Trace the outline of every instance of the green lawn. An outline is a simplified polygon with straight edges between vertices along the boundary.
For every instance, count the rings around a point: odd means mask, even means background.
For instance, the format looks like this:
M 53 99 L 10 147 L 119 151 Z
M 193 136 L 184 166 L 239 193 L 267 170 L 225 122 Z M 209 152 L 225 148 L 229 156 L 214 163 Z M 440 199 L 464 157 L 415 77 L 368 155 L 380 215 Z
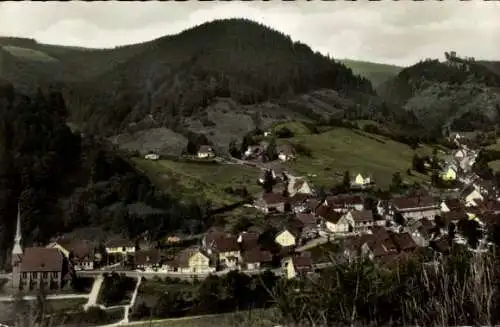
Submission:
M 495 171 L 495 172 L 500 171 L 500 160 L 494 160 L 496 161 L 492 161 L 488 163 L 489 167 Z
M 260 170 L 252 167 L 237 165 L 209 164 L 168 160 L 164 160 L 152 161 L 140 158 L 132 158 L 133 163 L 140 169 L 162 190 L 168 193 L 176 195 L 179 199 L 184 200 L 204 199 L 210 201 L 216 206 L 228 205 L 243 200 L 238 196 L 227 193 L 223 190 L 228 187 L 236 188 L 245 186 L 250 193 L 253 194 L 260 191 L 260 187 L 255 183 L 260 175 Z
M 385 187 L 391 183 L 392 175 L 396 172 L 400 172 L 404 180 L 422 182 L 429 180 L 428 176 L 423 175 L 413 172 L 413 176 L 408 176 L 406 172 L 411 167 L 412 157 L 416 152 L 420 154 L 425 153 L 431 155 L 432 147 L 423 145 L 415 151 L 406 145 L 382 136 L 366 133 L 361 131 L 342 128 L 336 128 L 330 131 L 320 134 L 302 135 L 286 140 L 279 140 L 279 142 L 290 142 L 294 144 L 301 143 L 312 151 L 312 157 L 300 156 L 294 161 L 286 164 L 292 172 L 308 177 L 316 186 L 330 187 L 342 180 L 343 175 L 346 170 L 350 171 L 352 178 L 358 173 L 367 174 L 373 177 L 378 186 Z

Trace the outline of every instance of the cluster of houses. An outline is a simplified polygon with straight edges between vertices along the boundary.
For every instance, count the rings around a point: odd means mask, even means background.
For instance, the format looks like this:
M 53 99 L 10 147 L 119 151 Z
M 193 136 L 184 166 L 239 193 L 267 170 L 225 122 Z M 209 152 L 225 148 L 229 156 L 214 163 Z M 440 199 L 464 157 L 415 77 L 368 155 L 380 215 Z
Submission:
M 456 134 L 451 140 L 458 146 L 458 149 L 453 152 L 451 156 L 450 156 L 444 160 L 443 170 L 441 174 L 441 178 L 446 181 L 454 181 L 458 180 L 465 184 L 469 184 L 471 181 L 466 178 L 471 174 L 472 168 L 476 161 L 478 155 L 478 151 L 471 149 L 465 144 L 461 143 L 462 138 L 460 134 Z
M 471 225 L 463 222 L 475 221 L 482 231 L 500 222 L 500 196 L 496 183 L 483 180 L 471 172 L 477 153 L 461 145 L 451 158 L 456 164 L 456 177 L 464 186 L 461 190 L 437 197 L 425 190 L 415 190 L 385 199 L 377 198 L 365 190 L 374 184 L 370 177 L 357 174 L 351 184 L 353 192 L 319 197 L 305 179 L 288 174 L 284 171 L 269 170 L 275 185 L 255 201 L 251 206 L 264 213 L 273 230 L 254 226 L 243 232 L 232 234 L 216 229 L 209 229 L 197 244 L 188 246 L 167 257 L 161 249 L 145 248 L 137 243 L 121 239 L 111 240 L 99 246 L 89 241 L 74 239 L 56 239 L 45 247 L 21 248 L 21 218 L 19 213 L 14 247 L 12 251 L 13 287 L 21 289 L 32 289 L 44 285 L 50 288 L 61 288 L 72 273 L 79 270 L 92 270 L 118 263 L 127 262 L 130 269 L 193 275 L 238 269 L 244 271 L 258 271 L 264 269 L 273 269 L 281 271 L 289 278 L 312 271 L 332 260 L 331 256 L 326 257 L 317 254 L 317 249 L 334 243 L 341 244 L 340 250 L 334 254 L 335 260 L 350 260 L 355 257 L 364 256 L 383 264 L 394 262 L 412 255 L 415 250 L 431 248 L 439 252 L 447 252 L 454 243 L 467 245 L 465 228 Z M 454 233 L 450 233 L 449 225 L 456 226 Z M 481 247 L 487 248 L 488 243 L 482 239 Z

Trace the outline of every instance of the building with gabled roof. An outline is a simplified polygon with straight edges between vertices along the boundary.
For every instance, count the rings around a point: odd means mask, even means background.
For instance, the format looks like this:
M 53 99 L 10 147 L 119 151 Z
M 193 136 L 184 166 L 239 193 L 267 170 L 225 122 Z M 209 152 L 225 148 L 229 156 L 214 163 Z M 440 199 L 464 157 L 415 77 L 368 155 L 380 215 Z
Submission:
M 49 289 L 57 289 L 62 287 L 63 281 L 63 275 L 65 268 L 65 262 L 63 254 L 59 250 L 54 248 L 38 247 L 28 247 L 23 250 L 21 243 L 22 239 L 21 226 L 21 207 L 18 203 L 18 212 L 16 226 L 16 234 L 14 240 L 14 245 L 12 251 L 12 285 L 14 289 L 22 291 L 42 288 Z

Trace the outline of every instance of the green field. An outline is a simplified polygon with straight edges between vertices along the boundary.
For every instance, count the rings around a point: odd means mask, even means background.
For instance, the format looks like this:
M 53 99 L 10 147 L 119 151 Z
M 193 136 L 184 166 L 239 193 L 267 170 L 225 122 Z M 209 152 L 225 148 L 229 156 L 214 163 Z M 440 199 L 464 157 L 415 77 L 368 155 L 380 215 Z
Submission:
M 244 312 L 240 312 L 224 314 L 209 315 L 178 318 L 140 322 L 131 322 L 128 326 L 141 327 L 237 327 L 241 326 L 250 327 L 267 327 L 279 324 L 279 313 L 272 309 L 263 310 L 261 309 Z
M 14 56 L 20 58 L 34 61 L 45 62 L 57 62 L 57 59 L 43 52 L 37 50 L 26 48 L 19 47 L 15 46 L 3 46 L 2 49 Z
M 235 188 L 245 186 L 250 193 L 254 194 L 262 189 L 255 183 L 260 175 L 259 169 L 246 166 L 236 165 L 230 165 L 189 162 L 166 160 L 153 161 L 140 158 L 133 158 L 132 160 L 137 167 L 144 172 L 157 187 L 170 194 L 175 194 L 179 199 L 189 201 L 198 199 L 203 199 L 209 201 L 216 206 L 228 205 L 242 200 L 241 197 L 227 193 L 224 189 L 230 187 Z
M 286 164 L 292 172 L 308 177 L 316 186 L 331 187 L 342 180 L 344 172 L 348 170 L 353 178 L 357 173 L 372 176 L 379 187 L 387 187 L 391 182 L 392 177 L 395 172 L 400 172 L 404 180 L 411 182 L 423 182 L 428 180 L 428 176 L 412 172 L 413 176 L 408 176 L 406 172 L 411 166 L 412 158 L 415 153 L 431 155 L 432 147 L 423 145 L 415 151 L 406 145 L 381 136 L 344 128 L 336 128 L 330 131 L 321 134 L 301 135 L 285 140 L 278 140 L 282 142 L 290 142 L 294 144 L 301 144 L 310 149 L 312 153 L 312 157 L 300 156 L 294 161 Z

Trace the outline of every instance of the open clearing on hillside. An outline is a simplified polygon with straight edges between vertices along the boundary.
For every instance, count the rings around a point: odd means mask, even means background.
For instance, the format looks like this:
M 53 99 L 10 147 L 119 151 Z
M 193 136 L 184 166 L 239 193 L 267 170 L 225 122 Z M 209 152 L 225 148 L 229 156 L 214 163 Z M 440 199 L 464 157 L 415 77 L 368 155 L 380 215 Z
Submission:
M 36 50 L 14 46 L 7 45 L 9 46 L 3 46 L 2 49 L 12 55 L 19 58 L 35 61 L 44 62 L 56 62 L 59 60 L 43 52 Z
M 129 326 L 140 327 L 237 327 L 241 326 L 250 327 L 265 327 L 274 326 L 279 323 L 278 319 L 279 315 L 274 309 L 259 309 L 250 311 L 222 314 L 177 318 L 154 321 L 134 322 L 130 323 Z
M 392 177 L 395 172 L 400 172 L 403 179 L 412 182 L 423 182 L 428 180 L 428 176 L 412 172 L 413 176 L 409 176 L 406 171 L 411 168 L 413 155 L 416 153 L 429 155 L 433 152 L 430 146 L 423 145 L 416 150 L 411 149 L 408 145 L 394 141 L 388 138 L 381 136 L 344 128 L 336 128 L 330 131 L 321 134 L 301 135 L 288 139 L 282 139 L 278 142 L 289 142 L 293 144 L 302 144 L 311 150 L 312 157 L 299 156 L 295 161 L 286 164 L 292 171 L 310 178 L 314 185 L 318 186 L 331 187 L 342 180 L 343 175 L 346 170 L 350 171 L 352 177 L 359 173 L 373 177 L 378 186 L 387 187 L 391 182 Z
M 205 163 L 164 160 L 153 161 L 140 158 L 132 158 L 133 163 L 148 176 L 152 182 L 163 191 L 173 195 L 181 200 L 186 200 L 190 201 L 204 199 L 209 201 L 216 206 L 230 205 L 242 200 L 242 198 L 225 192 L 224 189 L 230 187 L 235 188 L 246 187 L 250 194 L 254 194 L 262 189 L 256 183 L 260 173 L 260 169 L 239 165 L 227 165 L 215 163 Z
M 500 171 L 500 160 L 494 160 L 496 161 L 492 161 L 488 163 L 489 167 L 495 171 L 495 172 Z

